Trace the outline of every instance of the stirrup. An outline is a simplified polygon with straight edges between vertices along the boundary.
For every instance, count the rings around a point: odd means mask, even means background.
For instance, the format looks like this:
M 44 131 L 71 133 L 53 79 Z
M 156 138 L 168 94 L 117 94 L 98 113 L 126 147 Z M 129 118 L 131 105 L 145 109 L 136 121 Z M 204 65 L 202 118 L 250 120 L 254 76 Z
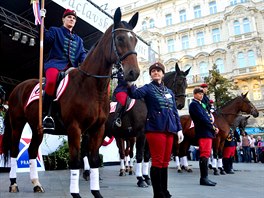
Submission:
M 121 127 L 122 125 L 122 123 L 121 118 L 117 118 L 115 121 L 115 125 L 118 127 Z
M 51 130 L 55 130 L 55 123 L 52 117 L 50 116 L 45 116 L 45 118 L 43 120 L 43 130 L 48 130 L 46 129 Z

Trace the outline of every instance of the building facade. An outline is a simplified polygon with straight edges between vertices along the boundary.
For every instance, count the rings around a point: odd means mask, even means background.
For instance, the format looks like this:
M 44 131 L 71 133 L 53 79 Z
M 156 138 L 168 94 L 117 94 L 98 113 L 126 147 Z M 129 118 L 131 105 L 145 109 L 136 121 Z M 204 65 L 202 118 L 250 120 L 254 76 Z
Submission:
M 139 12 L 139 20 L 135 30 L 137 34 L 150 44 L 153 54 L 155 54 L 154 60 L 152 55 L 148 60 L 139 60 L 141 67 L 141 75 L 137 83 L 139 85 L 143 85 L 149 81 L 148 70 L 149 65 L 154 61 L 159 60 L 164 63 L 167 71 L 172 71 L 177 61 L 182 70 L 186 70 L 191 67 L 188 77 L 188 84 L 186 106 L 180 113 L 185 115 L 188 111 L 188 105 L 191 100 L 193 88 L 204 82 L 204 77 L 208 75 L 210 70 L 215 63 L 221 74 L 225 77 L 232 80 L 239 88 L 238 94 L 248 92 L 248 97 L 261 113 L 259 118 L 250 120 L 250 126 L 264 126 L 263 116 L 264 106 L 264 45 L 263 41 L 264 37 L 264 0 L 198 0 L 194 1 L 188 0 L 141 0 L 126 5 L 121 8 L 125 18 L 131 16 L 134 12 Z

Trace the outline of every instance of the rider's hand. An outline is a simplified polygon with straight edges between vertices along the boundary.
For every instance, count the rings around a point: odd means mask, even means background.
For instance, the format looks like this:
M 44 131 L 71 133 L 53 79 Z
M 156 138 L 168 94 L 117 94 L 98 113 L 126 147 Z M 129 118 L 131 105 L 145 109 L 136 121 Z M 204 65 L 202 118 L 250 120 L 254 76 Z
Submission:
M 177 132 L 178 138 L 178 144 L 179 144 L 184 140 L 184 136 L 182 132 L 182 130 L 181 130 Z
M 44 18 L 46 14 L 46 9 L 40 9 L 40 17 L 42 18 L 43 17 Z
M 215 130 L 215 134 L 218 134 L 219 130 L 216 126 Z

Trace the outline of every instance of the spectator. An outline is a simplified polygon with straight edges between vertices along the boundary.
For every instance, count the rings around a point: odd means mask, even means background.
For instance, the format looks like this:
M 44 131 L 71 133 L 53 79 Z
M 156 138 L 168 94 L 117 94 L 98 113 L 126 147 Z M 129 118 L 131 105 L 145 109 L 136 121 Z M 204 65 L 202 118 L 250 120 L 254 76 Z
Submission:
M 264 163 L 264 142 L 261 136 L 258 136 L 257 139 L 257 162 L 261 162 Z
M 248 162 L 247 163 L 251 161 L 250 158 L 251 160 L 250 153 L 250 139 L 247 133 L 245 132 L 242 136 L 242 145 L 244 160 L 244 162 Z
M 253 135 L 250 135 L 250 163 L 253 157 L 254 162 L 257 163 L 256 154 L 256 150 L 255 146 L 256 144 L 256 140 Z

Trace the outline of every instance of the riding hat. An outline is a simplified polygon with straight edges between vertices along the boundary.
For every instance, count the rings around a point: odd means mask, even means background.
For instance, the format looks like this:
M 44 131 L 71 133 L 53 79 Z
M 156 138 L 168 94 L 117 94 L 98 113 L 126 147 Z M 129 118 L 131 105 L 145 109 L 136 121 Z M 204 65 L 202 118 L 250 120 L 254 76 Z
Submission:
M 151 73 L 152 69 L 158 69 L 162 70 L 163 74 L 165 73 L 165 69 L 164 65 L 159 62 L 155 62 L 157 63 L 152 64 L 149 69 L 149 76 Z
M 63 14 L 62 18 L 64 18 L 69 15 L 72 15 L 76 17 L 77 18 L 76 12 L 74 10 L 66 9 Z
M 200 85 L 200 87 L 205 88 L 207 88 L 209 86 L 205 83 L 204 83 Z
M 202 93 L 204 93 L 203 89 L 200 87 L 195 87 L 193 91 L 193 94 Z

